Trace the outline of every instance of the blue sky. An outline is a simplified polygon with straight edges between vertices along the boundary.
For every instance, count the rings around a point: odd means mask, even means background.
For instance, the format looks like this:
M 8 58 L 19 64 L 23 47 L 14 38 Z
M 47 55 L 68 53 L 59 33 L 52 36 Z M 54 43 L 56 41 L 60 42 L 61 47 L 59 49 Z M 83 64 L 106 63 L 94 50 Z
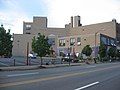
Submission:
M 64 27 L 64 25 L 70 22 L 70 18 L 71 16 L 80 15 L 82 24 L 85 25 L 96 23 L 111 21 L 114 17 L 120 24 L 120 0 L 0 0 L 0 24 L 3 24 L 6 29 L 9 28 L 10 28 L 12 33 L 22 34 L 23 25 L 23 21 L 32 21 L 34 15 L 35 16 L 46 16 L 48 19 L 48 27 Z
M 45 7 L 45 5 L 43 1 L 41 0 L 29 0 L 31 1 L 27 0 L 18 0 L 20 6 L 18 6 L 22 8 L 23 11 L 24 9 L 24 13 L 25 12 L 29 15 L 27 16 L 40 15 L 46 15 L 47 13 L 47 7 Z

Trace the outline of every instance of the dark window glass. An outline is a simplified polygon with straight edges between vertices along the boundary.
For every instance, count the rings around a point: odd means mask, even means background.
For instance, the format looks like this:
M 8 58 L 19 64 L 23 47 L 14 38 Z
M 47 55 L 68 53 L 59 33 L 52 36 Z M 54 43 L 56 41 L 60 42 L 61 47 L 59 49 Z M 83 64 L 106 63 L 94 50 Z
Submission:
M 71 46 L 75 44 L 75 38 L 70 38 L 70 44 Z
M 26 26 L 26 30 L 30 30 L 31 29 L 31 25 L 27 24 Z
M 60 39 L 59 42 L 59 46 L 65 46 L 65 39 Z

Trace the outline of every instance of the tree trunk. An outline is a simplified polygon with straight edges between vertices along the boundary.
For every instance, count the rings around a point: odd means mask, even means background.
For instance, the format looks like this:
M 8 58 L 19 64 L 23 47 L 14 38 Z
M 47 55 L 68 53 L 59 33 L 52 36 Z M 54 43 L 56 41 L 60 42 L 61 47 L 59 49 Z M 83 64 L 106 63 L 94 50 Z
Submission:
M 41 62 L 41 67 L 43 63 L 43 61 L 42 56 L 41 58 L 40 56 Z

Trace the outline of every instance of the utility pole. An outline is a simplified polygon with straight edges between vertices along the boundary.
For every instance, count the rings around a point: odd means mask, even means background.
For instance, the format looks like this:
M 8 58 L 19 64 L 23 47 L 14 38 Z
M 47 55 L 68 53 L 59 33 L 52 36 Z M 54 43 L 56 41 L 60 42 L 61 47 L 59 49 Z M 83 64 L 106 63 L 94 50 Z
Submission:
M 28 66 L 28 61 L 29 57 L 28 59 L 29 49 L 29 42 L 27 42 L 27 59 L 26 63 Z
M 94 52 L 94 56 L 96 60 L 96 36 L 98 32 L 96 32 L 95 35 L 95 43 Z

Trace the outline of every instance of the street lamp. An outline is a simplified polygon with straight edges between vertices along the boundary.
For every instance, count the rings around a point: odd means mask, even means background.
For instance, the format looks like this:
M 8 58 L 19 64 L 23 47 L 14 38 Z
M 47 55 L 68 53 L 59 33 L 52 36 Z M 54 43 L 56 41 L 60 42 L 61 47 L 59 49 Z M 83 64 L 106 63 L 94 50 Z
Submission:
M 95 45 L 94 50 L 95 60 L 96 58 L 96 43 L 97 39 L 96 38 L 97 34 L 101 31 L 106 31 L 103 29 L 101 30 L 100 30 L 96 32 L 95 33 Z
M 73 49 L 73 63 L 75 60 L 75 44 L 74 42 Z

